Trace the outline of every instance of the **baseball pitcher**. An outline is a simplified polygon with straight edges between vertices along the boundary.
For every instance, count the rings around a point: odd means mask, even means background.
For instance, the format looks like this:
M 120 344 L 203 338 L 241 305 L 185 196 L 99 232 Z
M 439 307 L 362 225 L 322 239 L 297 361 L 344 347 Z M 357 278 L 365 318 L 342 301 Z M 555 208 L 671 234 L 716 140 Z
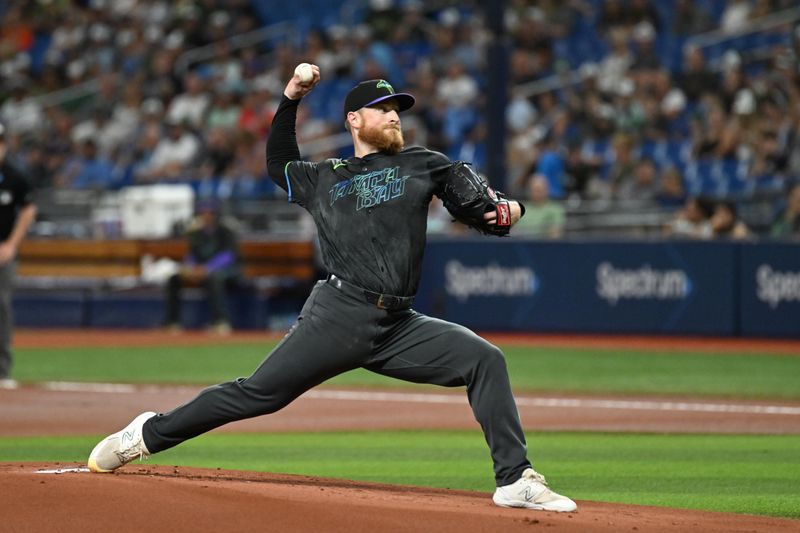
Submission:
M 493 190 L 469 165 L 448 160 L 444 155 L 419 147 L 404 148 L 400 114 L 415 104 L 413 95 L 397 92 L 386 80 L 370 80 L 357 84 L 345 98 L 342 118 L 353 139 L 354 155 L 346 159 L 330 159 L 316 163 L 301 160 L 295 134 L 296 113 L 303 97 L 320 81 L 319 68 L 311 64 L 311 74 L 299 70 L 288 83 L 274 118 L 267 145 L 268 174 L 287 192 L 289 200 L 307 210 L 316 221 L 324 263 L 330 275 L 315 285 L 293 328 L 251 376 L 209 388 L 188 403 L 164 414 L 143 413 L 124 429 L 99 442 L 87 461 L 92 472 L 111 472 L 137 457 L 156 453 L 229 422 L 276 412 L 311 388 L 343 372 L 359 368 L 406 381 L 451 387 L 465 386 L 474 415 L 483 430 L 492 457 L 497 488 L 492 500 L 500 506 L 568 512 L 577 509 L 574 501 L 550 490 L 543 476 L 532 470 L 502 351 L 465 327 L 419 314 L 412 307 L 418 285 L 425 241 L 428 206 L 434 195 L 441 198 L 454 218 L 487 234 L 505 236 L 525 211 L 522 205 Z

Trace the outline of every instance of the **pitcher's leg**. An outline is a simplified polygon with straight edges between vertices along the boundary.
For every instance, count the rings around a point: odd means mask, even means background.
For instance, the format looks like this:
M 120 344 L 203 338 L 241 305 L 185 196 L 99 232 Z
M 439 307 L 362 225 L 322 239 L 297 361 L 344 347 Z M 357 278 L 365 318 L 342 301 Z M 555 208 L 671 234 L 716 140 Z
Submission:
M 369 354 L 369 341 L 356 323 L 346 331 L 348 343 L 341 342 L 336 331 L 345 332 L 343 321 L 353 314 L 337 308 L 337 302 L 331 298 L 317 298 L 320 293 L 315 289 L 295 327 L 260 365 L 251 376 L 211 387 L 203 391 L 194 399 L 168 413 L 148 419 L 143 428 L 144 441 L 149 452 L 154 453 L 170 448 L 188 439 L 230 422 L 275 412 L 287 405 L 305 391 L 334 376 L 360 366 Z M 326 308 L 318 314 L 313 309 Z
M 469 401 L 476 419 L 482 428 L 492 456 L 497 485 L 501 486 L 517 480 L 525 469 L 530 467 L 525 440 L 517 408 L 512 393 L 504 357 L 499 349 L 462 326 L 422 315 L 416 314 L 392 332 L 382 343 L 375 357 L 366 368 L 377 373 L 413 382 L 453 386 L 466 385 Z

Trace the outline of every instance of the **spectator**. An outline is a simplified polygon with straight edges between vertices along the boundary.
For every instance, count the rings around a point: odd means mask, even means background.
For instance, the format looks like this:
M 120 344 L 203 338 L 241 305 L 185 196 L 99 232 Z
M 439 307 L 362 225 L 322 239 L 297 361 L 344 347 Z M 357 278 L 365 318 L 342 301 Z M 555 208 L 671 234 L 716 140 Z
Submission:
M 536 173 L 544 176 L 548 182 L 548 189 L 550 197 L 556 199 L 560 199 L 564 197 L 565 168 L 563 155 L 561 154 L 552 132 L 545 133 L 539 148 L 539 152 L 536 164 Z
M 51 123 L 51 128 L 49 134 L 39 140 L 39 144 L 42 145 L 45 168 L 49 169 L 50 175 L 48 179 L 51 183 L 55 181 L 55 176 L 61 172 L 65 164 L 74 154 L 74 146 L 70 139 L 73 123 L 68 114 L 57 111 L 51 111 L 50 115 Z
M 784 210 L 771 225 L 770 233 L 771 237 L 782 238 L 800 239 L 800 182 L 791 187 L 788 196 Z
M 700 100 L 701 96 L 707 93 L 712 93 L 719 87 L 719 82 L 717 77 L 707 66 L 705 56 L 700 48 L 690 46 L 685 49 L 684 56 L 683 68 L 677 79 L 678 85 L 683 91 L 689 101 L 694 103 Z
M 633 32 L 634 44 L 634 59 L 630 70 L 637 73 L 637 79 L 661 68 L 661 61 L 655 47 L 656 31 L 651 23 L 645 21 L 637 24 L 634 28 Z
M 710 219 L 710 224 L 714 238 L 727 238 L 740 240 L 749 237 L 750 232 L 744 222 L 739 219 L 737 209 L 734 203 L 727 201 L 721 201 L 716 204 L 713 214 Z
M 140 83 L 144 98 L 154 98 L 166 104 L 172 100 L 178 92 L 180 84 L 173 73 L 174 61 L 174 55 L 169 51 L 161 49 L 154 51 L 150 60 L 150 64 L 147 70 L 145 79 Z
M 712 157 L 722 158 L 735 157 L 741 131 L 735 118 L 729 118 L 714 96 L 713 98 L 709 98 L 705 117 L 697 117 L 694 124 L 693 133 L 694 154 L 697 158 Z
M 636 165 L 636 160 L 633 153 L 633 139 L 630 135 L 622 134 L 616 134 L 612 142 L 613 152 L 613 160 L 607 174 L 607 180 L 611 188 L 612 196 L 616 196 L 619 189 L 625 182 L 632 181 Z
M 221 128 L 229 130 L 233 130 L 238 124 L 241 116 L 241 109 L 238 102 L 239 96 L 238 92 L 230 89 L 221 88 L 214 92 L 214 97 L 205 121 L 205 126 L 212 128 Z
M 198 167 L 198 172 L 201 177 L 205 177 L 218 178 L 226 174 L 228 169 L 233 162 L 234 154 L 233 144 L 234 140 L 224 128 L 215 127 L 208 130 L 202 157 Z
M 597 87 L 605 94 L 617 93 L 619 84 L 625 79 L 630 68 L 634 61 L 634 57 L 628 47 L 626 40 L 626 32 L 621 28 L 615 28 L 610 31 L 609 36 L 611 50 L 602 60 L 598 66 L 597 75 Z
M 353 50 L 349 45 L 348 39 L 349 35 L 348 29 L 340 25 L 335 25 L 327 28 L 327 33 L 329 40 L 329 47 L 326 51 L 331 54 L 330 59 L 330 63 L 332 67 L 331 74 L 337 78 L 343 78 L 349 76 L 353 60 Z M 280 88 L 279 86 L 277 92 L 280 93 Z
M 0 204 L 0 382 L 4 386 L 14 386 L 14 382 L 9 379 L 12 360 L 11 348 L 12 330 L 12 312 L 11 299 L 14 280 L 17 251 L 36 215 L 36 208 L 32 201 L 32 191 L 27 178 L 9 159 L 5 127 L 0 123 L 0 196 L 4 199 Z
M 663 207 L 670 208 L 676 208 L 684 204 L 687 197 L 681 173 L 676 167 L 670 166 L 661 173 L 660 188 L 656 198 L 657 203 Z
M 462 141 L 477 118 L 474 105 L 479 93 L 477 84 L 474 78 L 465 71 L 463 64 L 458 61 L 453 61 L 447 68 L 446 76 L 439 80 L 436 89 L 436 99 L 444 106 L 443 126 L 444 134 L 450 144 L 456 144 Z
M 633 173 L 632 179 L 628 179 L 618 184 L 615 193 L 616 199 L 643 204 L 653 204 L 658 195 L 659 191 L 659 185 L 657 177 L 657 170 L 653 161 L 648 158 L 641 158 L 636 162 Z
M 28 89 L 29 81 L 17 78 L 7 81 L 10 91 L 9 96 L 0 107 L 0 118 L 9 134 L 29 134 L 42 127 L 45 123 L 43 110 L 40 104 L 34 100 L 29 98 L 29 93 Z
M 607 35 L 617 29 L 621 29 L 626 32 L 631 21 L 629 13 L 621 0 L 607 0 L 602 3 L 601 11 L 598 18 L 598 25 L 600 30 Z
M 646 97 L 644 104 L 635 94 L 635 84 L 630 78 L 625 78 L 617 85 L 616 92 L 613 99 L 613 104 L 616 110 L 616 114 L 614 120 L 617 131 L 633 135 L 637 135 L 641 134 L 647 118 L 646 109 L 648 109 L 648 100 L 652 98 L 651 96 Z
M 713 236 L 710 219 L 714 211 L 714 203 L 704 198 L 694 197 L 689 197 L 684 205 L 683 209 L 679 211 L 673 220 L 668 223 L 664 230 L 665 236 L 686 237 L 700 239 L 709 239 Z
M 734 112 L 734 107 L 743 90 L 748 90 L 744 73 L 740 64 L 735 64 L 730 66 L 723 71 L 721 80 L 716 92 L 723 106 L 725 112 L 729 113 Z M 730 57 L 739 57 L 737 55 Z
M 524 53 L 529 59 L 529 72 L 533 79 L 538 79 L 547 75 L 552 74 L 554 61 L 553 38 L 560 29 L 554 21 L 546 18 L 545 13 L 540 7 L 533 6 L 525 9 L 518 21 L 512 28 L 512 37 L 516 49 Z
M 0 57 L 7 54 L 11 55 L 19 52 L 28 50 L 33 46 L 35 38 L 34 29 L 25 15 L 24 4 L 16 4 L 11 2 L 4 7 L 0 13 L 0 22 L 2 22 L 3 30 L 0 34 Z
M 260 138 L 264 138 L 269 130 L 274 110 L 271 100 L 271 92 L 265 89 L 255 88 L 244 95 L 243 100 L 239 109 L 238 128 L 247 131 Z
M 368 7 L 364 16 L 364 23 L 370 27 L 373 36 L 378 40 L 386 40 L 392 29 L 402 17 L 402 13 L 394 4 L 393 0 L 369 0 Z
M 428 234 L 450 234 L 465 233 L 464 228 L 467 228 L 462 224 L 455 224 L 452 216 L 447 210 L 439 198 L 434 197 L 429 204 L 426 230 Z
M 30 178 L 30 184 L 36 190 L 47 189 L 53 186 L 54 177 L 53 172 L 48 165 L 48 157 L 43 147 L 38 143 L 34 143 L 30 145 L 24 158 L 24 171 Z
M 568 144 L 565 162 L 566 191 L 568 195 L 576 195 L 579 197 L 586 197 L 592 181 L 597 179 L 598 173 L 601 165 L 598 158 L 585 155 L 582 151 L 580 143 L 573 141 Z
M 483 121 L 479 121 L 470 129 L 462 141 L 452 146 L 447 155 L 452 160 L 470 161 L 474 167 L 480 171 L 485 170 L 486 158 L 486 127 Z
M 303 56 L 307 61 L 320 67 L 321 71 L 328 72 L 335 72 L 337 66 L 335 63 L 335 57 L 330 48 L 327 34 L 319 29 L 313 29 L 307 33 L 305 41 L 305 48 Z
M 214 44 L 215 52 L 215 58 L 203 70 L 205 80 L 200 86 L 210 87 L 222 92 L 241 91 L 244 87 L 243 76 L 244 67 L 239 53 L 233 52 L 228 42 L 224 40 Z M 205 93 L 206 98 L 204 99 L 206 109 L 210 103 L 211 96 Z
M 685 112 L 687 104 L 685 94 L 677 87 L 669 90 L 659 103 L 660 112 L 653 126 L 656 130 L 658 139 L 678 140 L 679 141 L 688 137 L 690 132 L 689 120 Z
M 180 301 L 181 289 L 186 285 L 204 287 L 209 301 L 212 322 L 211 327 L 212 331 L 221 335 L 229 335 L 231 328 L 227 306 L 227 291 L 234 286 L 240 275 L 238 240 L 236 233 L 229 223 L 221 219 L 218 205 L 212 201 L 200 202 L 197 208 L 197 216 L 188 229 L 186 237 L 189 249 L 179 271 L 170 277 L 166 286 L 165 326 L 172 331 L 179 331 L 181 316 Z
M 775 131 L 763 131 L 759 134 L 754 134 L 756 138 L 755 155 L 752 167 L 750 172 L 753 177 L 760 178 L 766 176 L 773 176 L 777 178 L 783 178 L 788 168 L 789 162 L 788 154 L 782 151 L 778 138 Z
M 266 162 L 264 156 L 264 146 L 256 136 L 246 131 L 240 131 L 235 137 L 235 144 L 232 162 L 225 171 L 226 182 L 230 183 L 230 195 L 240 199 L 252 199 L 261 194 L 272 194 L 275 190 L 272 180 L 267 179 Z
M 701 5 L 699 5 L 692 0 L 676 0 L 674 8 L 672 27 L 672 32 L 678 36 L 686 36 L 693 35 L 709 31 L 714 27 L 709 14 Z
M 729 0 L 722 13 L 720 25 L 723 32 L 732 33 L 742 28 L 748 22 L 752 8 L 750 0 Z
M 109 123 L 105 130 L 105 134 L 111 139 L 109 144 L 115 148 L 128 143 L 134 140 L 142 118 L 142 96 L 140 88 L 134 84 L 128 84 L 123 87 L 121 98 L 113 107 Z
M 565 207 L 560 203 L 550 199 L 548 181 L 546 177 L 540 174 L 534 174 L 528 183 L 530 203 L 526 203 L 525 216 L 513 227 L 512 236 L 558 238 L 563 237 L 565 221 Z
M 98 153 L 98 145 L 93 137 L 87 137 L 80 142 L 79 154 L 69 160 L 66 164 L 62 173 L 57 176 L 56 181 L 59 187 L 68 188 L 100 191 L 113 188 L 116 176 L 115 175 L 114 166 L 111 161 Z
M 628 7 L 628 15 L 632 24 L 637 25 L 643 22 L 649 24 L 654 30 L 659 31 L 662 29 L 661 19 L 657 9 L 652 3 L 651 0 L 630 0 L 630 3 Z
M 211 97 L 206 91 L 204 79 L 196 72 L 189 72 L 184 77 L 184 91 L 176 96 L 172 100 L 167 110 L 167 116 L 170 120 L 181 122 L 195 128 L 201 127 L 204 122 L 206 111 L 211 101 Z
M 199 153 L 200 147 L 198 139 L 192 134 L 186 131 L 183 123 L 172 118 L 167 118 L 167 136 L 160 139 L 146 165 L 139 169 L 138 180 L 151 181 L 167 178 L 173 178 L 180 177 L 195 161 Z
M 110 157 L 116 147 L 117 140 L 113 134 L 113 125 L 111 121 L 111 113 L 109 109 L 104 107 L 97 107 L 91 112 L 91 117 L 77 124 L 72 128 L 71 135 L 71 142 L 76 146 L 82 146 L 86 140 L 92 140 L 103 156 Z
M 126 184 L 133 183 L 138 180 L 145 181 L 150 179 L 148 173 L 151 167 L 152 157 L 161 139 L 161 127 L 160 122 L 148 121 L 143 123 L 137 136 L 135 143 L 131 146 L 131 150 L 127 152 L 126 157 L 120 159 L 120 166 L 125 168 L 126 176 L 124 180 Z

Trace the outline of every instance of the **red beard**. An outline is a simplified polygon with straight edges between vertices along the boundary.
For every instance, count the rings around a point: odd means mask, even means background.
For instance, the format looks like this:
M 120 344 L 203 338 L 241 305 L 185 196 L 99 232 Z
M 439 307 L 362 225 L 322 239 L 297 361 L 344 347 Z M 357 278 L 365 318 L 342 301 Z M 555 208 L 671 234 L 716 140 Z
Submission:
M 376 148 L 382 152 L 386 152 L 392 155 L 397 154 L 404 146 L 404 138 L 403 140 L 402 130 L 383 126 L 385 127 L 367 127 L 361 128 L 358 132 L 359 139 L 363 142 Z

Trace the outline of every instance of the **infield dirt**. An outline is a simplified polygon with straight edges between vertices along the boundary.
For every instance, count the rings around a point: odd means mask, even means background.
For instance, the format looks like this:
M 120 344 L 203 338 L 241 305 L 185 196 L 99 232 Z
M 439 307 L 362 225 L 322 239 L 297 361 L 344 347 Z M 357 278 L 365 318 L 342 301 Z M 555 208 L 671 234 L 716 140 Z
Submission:
M 385 485 L 274 474 L 175 467 L 130 465 L 114 474 L 67 473 L 57 475 L 36 473 L 38 469 L 71 468 L 79 465 L 28 464 L 0 464 L 0 491 L 3 496 L 3 531 L 39 533 L 47 531 L 116 532 L 166 531 L 309 532 L 353 533 L 372 532 L 529 532 L 539 530 L 551 532 L 616 532 L 627 531 L 666 532 L 795 532 L 798 522 L 773 518 L 578 501 L 579 512 L 563 514 L 494 507 L 488 494 L 472 492 Z

